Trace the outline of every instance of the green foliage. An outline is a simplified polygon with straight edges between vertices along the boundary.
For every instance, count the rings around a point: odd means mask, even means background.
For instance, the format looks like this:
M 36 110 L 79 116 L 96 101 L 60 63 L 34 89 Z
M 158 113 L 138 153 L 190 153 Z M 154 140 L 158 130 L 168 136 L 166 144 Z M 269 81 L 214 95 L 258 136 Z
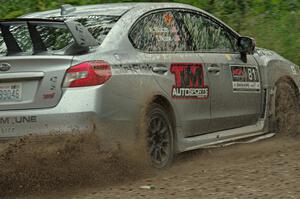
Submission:
M 284 56 L 300 65 L 300 56 L 297 55 L 297 49 L 300 49 L 300 23 L 297 23 L 300 18 L 300 11 L 297 10 L 300 6 L 300 1 L 296 0 L 167 0 L 170 2 L 178 2 L 190 4 L 201 8 L 213 14 L 224 21 L 242 34 L 251 36 L 256 38 L 258 45 L 267 48 L 274 50 L 280 53 Z M 80 5 L 119 2 L 132 2 L 129 0 L 0 0 L 0 18 L 13 18 L 32 12 L 59 8 L 59 5 L 66 4 Z M 157 2 L 161 2 L 166 0 L 154 0 Z M 142 0 L 134 0 L 137 2 L 142 2 Z

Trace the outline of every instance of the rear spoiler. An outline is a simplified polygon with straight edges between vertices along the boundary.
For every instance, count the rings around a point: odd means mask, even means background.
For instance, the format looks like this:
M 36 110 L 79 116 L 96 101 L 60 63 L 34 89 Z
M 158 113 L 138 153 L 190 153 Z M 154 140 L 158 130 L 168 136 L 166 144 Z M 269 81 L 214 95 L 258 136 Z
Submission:
M 20 18 L 18 19 L 0 20 L 0 28 L 2 33 L 3 39 L 7 47 L 7 55 L 11 55 L 23 52 L 13 35 L 10 31 L 10 26 L 13 25 L 23 24 L 27 25 L 32 42 L 33 48 L 33 54 L 37 54 L 42 53 L 47 51 L 47 49 L 36 27 L 39 25 L 59 25 L 67 27 L 71 34 L 75 42 L 66 50 L 65 54 L 78 54 L 88 52 L 91 47 L 99 46 L 99 43 L 84 26 L 80 23 L 76 21 L 69 20 L 65 21 L 61 20 L 45 19 L 32 19 Z

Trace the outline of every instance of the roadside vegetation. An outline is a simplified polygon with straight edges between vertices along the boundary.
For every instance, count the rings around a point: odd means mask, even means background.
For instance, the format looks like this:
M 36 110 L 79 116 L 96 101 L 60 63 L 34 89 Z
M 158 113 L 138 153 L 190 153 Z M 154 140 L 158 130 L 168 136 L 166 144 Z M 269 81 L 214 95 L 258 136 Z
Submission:
M 257 40 L 257 45 L 261 47 L 267 48 L 275 51 L 294 62 L 300 65 L 300 57 L 298 54 L 300 47 L 300 23 L 298 23 L 300 19 L 300 13 L 299 9 L 300 5 L 300 1 L 296 0 L 195 0 L 165 0 L 163 1 L 187 3 L 201 8 L 213 14 L 221 19 L 231 26 L 241 34 L 253 37 Z M 63 4 L 81 5 L 90 4 L 121 2 L 133 2 L 126 0 L 45 0 L 0 0 L 0 18 L 14 18 L 30 12 L 41 11 L 58 8 Z M 135 2 L 143 2 L 138 0 Z

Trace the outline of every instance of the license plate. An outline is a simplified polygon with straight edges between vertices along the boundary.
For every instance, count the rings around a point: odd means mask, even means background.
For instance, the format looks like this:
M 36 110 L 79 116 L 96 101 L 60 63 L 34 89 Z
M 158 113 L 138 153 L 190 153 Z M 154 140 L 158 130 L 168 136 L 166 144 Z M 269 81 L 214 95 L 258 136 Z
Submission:
M 4 84 L 0 83 L 0 102 L 10 102 L 21 101 L 22 99 L 22 84 L 20 83 L 6 83 Z

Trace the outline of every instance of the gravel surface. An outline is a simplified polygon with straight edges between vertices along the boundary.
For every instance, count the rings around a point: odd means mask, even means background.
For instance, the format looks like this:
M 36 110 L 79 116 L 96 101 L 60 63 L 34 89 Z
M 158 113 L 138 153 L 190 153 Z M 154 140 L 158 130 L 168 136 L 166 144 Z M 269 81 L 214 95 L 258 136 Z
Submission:
M 203 198 L 207 199 L 230 198 L 269 198 L 296 199 L 300 198 L 300 136 L 296 137 L 277 137 L 250 144 L 242 144 L 221 148 L 201 150 L 186 153 L 179 155 L 173 167 L 162 171 L 154 171 L 136 167 L 131 167 L 131 171 L 118 182 L 106 183 L 100 181 L 92 185 L 76 187 L 69 187 L 55 192 L 41 193 L 36 193 L 30 196 L 20 196 L 17 198 L 39 199 L 37 198 L 55 199 L 59 198 L 74 199 L 100 199 L 104 198 L 111 199 L 117 198 L 124 199 L 133 199 L 137 198 L 145 199 L 149 198 L 162 199 L 177 199 Z M 13 199 L 17 196 L 9 196 Z

